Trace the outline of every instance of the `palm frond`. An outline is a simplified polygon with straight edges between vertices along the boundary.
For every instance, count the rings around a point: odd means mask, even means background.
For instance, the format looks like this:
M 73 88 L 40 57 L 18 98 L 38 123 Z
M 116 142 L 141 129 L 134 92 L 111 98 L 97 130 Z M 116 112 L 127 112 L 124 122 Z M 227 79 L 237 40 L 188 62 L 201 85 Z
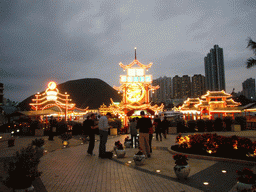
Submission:
M 248 59 L 247 60 L 246 64 L 248 69 L 256 65 L 256 59 L 255 59 L 252 57 L 251 57 Z
M 254 41 L 250 38 L 248 38 L 248 43 L 247 48 L 251 49 L 251 51 L 252 49 L 255 55 L 256 53 L 256 42 Z

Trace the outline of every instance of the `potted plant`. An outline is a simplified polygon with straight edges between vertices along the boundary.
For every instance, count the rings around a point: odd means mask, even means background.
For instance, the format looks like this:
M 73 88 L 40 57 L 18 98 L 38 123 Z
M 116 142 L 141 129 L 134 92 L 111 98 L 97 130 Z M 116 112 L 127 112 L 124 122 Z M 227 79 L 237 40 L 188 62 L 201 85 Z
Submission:
M 66 132 L 60 135 L 61 140 L 62 138 L 62 142 L 64 149 L 66 146 L 67 148 L 69 144 L 69 140 L 72 138 L 72 134 L 70 134 Z
M 35 146 L 37 151 L 38 158 L 41 158 L 44 154 L 44 147 L 43 146 L 45 142 L 44 139 L 41 138 L 37 139 L 37 138 L 34 140 L 32 140 L 32 146 Z
M 114 149 L 115 152 L 117 148 L 121 143 L 119 139 L 118 141 L 115 141 L 114 146 L 113 150 Z
M 187 155 L 178 154 L 174 154 L 176 155 L 173 155 L 173 159 L 175 160 L 175 164 L 176 164 L 174 168 L 174 171 L 176 175 L 179 179 L 187 179 L 188 176 L 190 172 L 190 168 L 187 161 L 188 161 Z
M 120 141 L 119 142 L 115 142 L 116 146 L 116 147 L 115 151 L 118 158 L 121 158 L 125 156 L 126 152 L 123 146 Z
M 145 160 L 145 156 L 142 152 L 141 149 L 139 152 L 134 155 L 133 159 L 135 163 L 135 165 L 138 165 L 139 166 L 144 164 Z
M 132 141 L 129 137 L 128 135 L 125 139 L 125 140 L 124 144 L 126 148 L 131 148 L 132 146 Z
M 238 179 L 237 177 L 238 182 L 236 187 L 238 191 L 251 191 L 256 181 L 256 174 L 254 174 L 252 170 L 248 168 L 245 168 L 241 171 L 237 170 L 236 172 L 238 175 Z
M 4 183 L 7 187 L 11 188 L 15 191 L 20 190 L 30 191 L 33 190 L 32 182 L 35 178 L 40 176 L 41 174 L 42 173 L 37 170 L 37 165 L 38 165 L 40 161 L 36 154 L 37 150 L 31 145 L 30 145 L 16 152 L 16 154 L 7 164 L 7 168 L 8 176 L 4 179 Z

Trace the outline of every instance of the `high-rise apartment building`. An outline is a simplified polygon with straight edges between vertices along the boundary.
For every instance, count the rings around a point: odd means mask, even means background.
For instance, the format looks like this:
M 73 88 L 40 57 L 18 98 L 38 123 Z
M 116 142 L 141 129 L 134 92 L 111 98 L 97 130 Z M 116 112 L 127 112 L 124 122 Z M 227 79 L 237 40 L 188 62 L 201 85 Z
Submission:
M 246 80 L 242 83 L 242 88 L 243 88 L 242 92 L 245 97 L 249 99 L 255 100 L 256 99 L 255 96 L 255 79 L 251 78 L 250 78 Z
M 181 98 L 186 99 L 190 97 L 191 97 L 191 81 L 189 76 L 188 75 L 184 75 L 182 76 L 181 85 L 181 94 L 182 92 Z
M 177 75 L 174 77 L 173 78 L 173 82 L 172 86 L 173 84 L 172 91 L 172 98 L 175 99 L 181 99 L 182 97 L 182 89 L 181 91 L 182 78 Z
M 171 96 L 171 77 L 167 77 L 165 76 L 157 79 L 153 80 L 152 85 L 154 86 L 159 85 L 160 87 L 159 89 L 155 90 L 153 96 L 152 94 L 152 98 L 153 102 L 157 103 L 161 103 L 162 102 L 167 103 Z
M 192 98 L 196 98 L 199 97 L 199 98 L 206 93 L 205 82 L 205 77 L 203 75 L 199 74 L 195 74 L 192 78 L 191 91 L 191 96 Z
M 206 89 L 212 91 L 218 91 L 225 90 L 225 77 L 224 64 L 223 49 L 218 46 L 219 45 L 214 45 L 214 48 L 210 50 L 210 51 L 204 59 L 205 72 L 206 84 Z

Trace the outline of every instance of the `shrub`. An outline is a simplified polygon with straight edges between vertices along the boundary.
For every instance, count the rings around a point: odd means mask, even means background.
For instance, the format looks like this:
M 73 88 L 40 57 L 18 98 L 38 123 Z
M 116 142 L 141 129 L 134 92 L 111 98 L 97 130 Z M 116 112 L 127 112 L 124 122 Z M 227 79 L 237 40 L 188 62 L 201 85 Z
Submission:
M 8 187 L 15 189 L 23 189 L 31 186 L 32 181 L 37 177 L 41 175 L 41 172 L 38 172 L 37 167 L 40 161 L 36 154 L 37 152 L 36 148 L 35 148 L 31 145 L 30 145 L 25 148 L 23 148 L 19 151 L 16 152 L 16 154 L 12 160 L 8 162 L 7 166 L 8 174 L 7 178 L 4 180 L 4 184 Z
M 187 122 L 188 128 L 188 132 L 195 132 L 196 125 L 196 121 L 195 120 L 191 120 Z
M 231 117 L 225 117 L 223 120 L 225 126 L 225 130 L 227 131 L 231 131 L 231 127 L 233 123 L 233 121 Z
M 204 146 L 204 139 L 202 135 L 200 134 L 195 134 L 193 135 L 189 135 L 189 142 L 191 146 L 191 148 L 199 150 L 203 150 Z
M 198 127 L 198 132 L 204 132 L 205 130 L 205 121 L 201 119 L 200 119 L 196 121 L 197 129 Z
M 213 121 L 212 120 L 208 120 L 208 118 L 205 122 L 205 125 L 208 132 L 209 130 L 209 132 L 213 131 Z
M 177 121 L 177 132 L 182 132 L 183 133 L 187 131 L 187 127 L 185 125 L 185 121 L 184 120 L 181 120 Z
M 41 138 L 37 139 L 37 138 L 34 140 L 32 140 L 32 145 L 36 146 L 37 147 L 42 147 L 43 146 L 45 142 L 44 139 Z
M 223 120 L 220 118 L 216 118 L 214 121 L 214 130 L 217 131 L 222 131 L 223 129 Z
M 241 130 L 245 130 L 246 128 L 246 118 L 243 116 L 239 116 L 235 117 L 235 124 L 239 124 L 241 126 Z

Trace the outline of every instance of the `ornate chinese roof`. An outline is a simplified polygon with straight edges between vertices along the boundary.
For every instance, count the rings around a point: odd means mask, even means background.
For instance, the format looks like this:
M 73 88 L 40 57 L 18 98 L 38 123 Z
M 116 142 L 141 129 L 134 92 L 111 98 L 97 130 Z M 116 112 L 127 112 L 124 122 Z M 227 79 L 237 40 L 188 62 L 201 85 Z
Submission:
M 242 104 L 238 102 L 235 102 L 233 99 L 229 99 L 226 101 L 227 107 L 230 106 L 238 106 Z
M 140 67 L 145 69 L 149 69 L 152 65 L 154 63 L 151 63 L 147 65 L 145 65 L 141 63 L 137 60 L 135 59 L 133 62 L 127 65 L 122 64 L 121 62 L 119 63 L 120 67 L 124 68 L 122 69 L 127 69 L 132 67 L 136 64 Z
M 207 91 L 207 94 L 203 95 L 202 97 L 201 95 L 201 98 L 214 97 L 216 98 L 221 97 L 231 97 L 231 94 L 226 93 L 223 89 L 222 91 Z
M 198 110 L 197 106 L 196 105 L 200 103 L 200 99 L 198 98 L 188 98 L 185 102 L 184 100 L 184 104 L 178 109 L 183 110 Z

